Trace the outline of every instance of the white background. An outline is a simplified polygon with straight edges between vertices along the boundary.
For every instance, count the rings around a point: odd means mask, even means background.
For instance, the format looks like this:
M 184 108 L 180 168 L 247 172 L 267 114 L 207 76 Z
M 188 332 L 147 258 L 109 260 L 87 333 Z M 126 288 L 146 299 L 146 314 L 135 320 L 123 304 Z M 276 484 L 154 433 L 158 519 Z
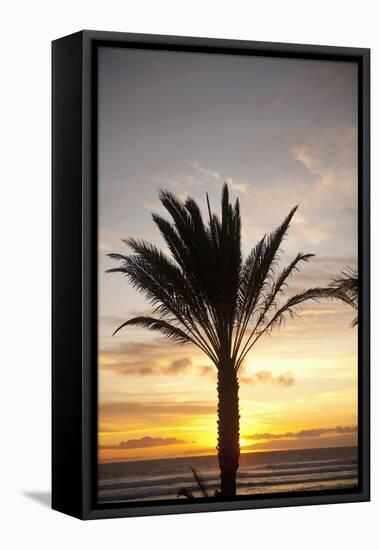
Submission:
M 378 149 L 378 114 L 375 99 L 378 95 L 379 59 L 378 18 L 373 0 L 349 1 L 318 0 L 313 2 L 289 0 L 269 1 L 209 1 L 79 0 L 51 1 L 34 0 L 7 2 L 2 9 L 1 41 L 0 130 L 2 137 L 0 171 L 1 199 L 0 203 L 1 245 L 1 378 L 0 387 L 1 427 L 0 542 L 3 548 L 46 548 L 63 549 L 84 547 L 92 549 L 115 546 L 126 548 L 228 548 L 239 547 L 274 549 L 288 548 L 292 550 L 378 548 L 378 457 L 375 433 L 379 402 L 375 386 L 377 364 L 373 360 L 373 501 L 365 503 L 296 508 L 82 522 L 50 510 L 46 504 L 50 481 L 50 109 L 50 41 L 83 28 L 151 33 L 368 47 L 372 47 L 372 122 L 373 242 L 378 229 L 376 213 L 378 206 L 378 165 L 375 153 Z M 377 291 L 373 288 L 373 335 L 378 324 Z M 378 275 L 378 259 L 373 255 L 373 281 Z

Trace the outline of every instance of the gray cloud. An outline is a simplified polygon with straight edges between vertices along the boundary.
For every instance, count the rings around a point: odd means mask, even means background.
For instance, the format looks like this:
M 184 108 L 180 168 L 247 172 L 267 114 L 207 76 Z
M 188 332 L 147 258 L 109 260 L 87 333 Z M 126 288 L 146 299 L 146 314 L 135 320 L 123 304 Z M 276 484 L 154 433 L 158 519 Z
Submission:
M 117 347 L 103 351 L 100 355 L 100 368 L 113 371 L 123 375 L 143 377 L 148 376 L 168 376 L 183 375 L 204 376 L 213 380 L 217 379 L 217 371 L 214 365 L 194 365 L 189 357 L 176 355 L 181 352 L 180 347 L 162 339 L 157 339 L 147 343 L 132 342 L 119 344 Z M 269 383 L 283 387 L 288 387 L 296 384 L 293 374 L 289 372 L 274 376 L 271 371 L 263 370 L 250 375 L 246 374 L 245 368 L 242 366 L 239 372 L 239 379 L 242 384 L 248 384 L 252 385 Z M 157 357 L 172 357 L 164 363 L 160 362 Z
M 103 445 L 98 448 L 102 449 L 118 449 L 122 450 L 129 449 L 141 448 L 161 446 L 186 443 L 187 442 L 173 437 L 167 438 L 145 436 L 138 439 L 133 439 L 125 441 L 121 441 L 119 444 L 111 445 Z
M 100 369 L 109 370 L 124 375 L 137 376 L 169 375 L 194 373 L 196 370 L 190 358 L 178 354 L 182 354 L 181 348 L 173 345 L 163 339 L 154 339 L 153 341 L 145 342 L 134 342 L 122 343 L 108 349 L 102 350 L 100 354 Z M 158 360 L 163 357 L 167 358 L 165 362 Z
M 287 432 L 282 434 L 268 433 L 256 433 L 252 435 L 244 436 L 244 439 L 255 440 L 264 440 L 266 439 L 275 440 L 282 439 L 280 440 L 292 439 L 317 438 L 325 435 L 336 434 L 344 434 L 357 433 L 357 426 L 337 426 L 333 428 L 306 429 L 295 432 Z
M 171 375 L 175 375 L 175 374 L 188 372 L 188 370 L 192 370 L 192 362 L 189 358 L 185 357 L 186 358 L 178 359 L 173 361 L 163 369 L 164 374 Z
M 243 373 L 240 377 L 240 380 L 242 383 L 254 385 L 259 383 L 264 384 L 270 383 L 276 385 L 283 387 L 289 387 L 295 385 L 295 379 L 292 373 L 288 372 L 281 374 L 277 376 L 273 376 L 272 371 L 263 370 L 257 372 L 250 376 Z
M 357 435 L 353 433 L 348 434 L 331 435 L 321 438 L 286 439 L 263 441 L 252 444 L 253 445 L 244 446 L 244 450 L 291 450 L 291 449 L 296 450 L 315 448 L 338 447 L 353 447 L 357 446 Z

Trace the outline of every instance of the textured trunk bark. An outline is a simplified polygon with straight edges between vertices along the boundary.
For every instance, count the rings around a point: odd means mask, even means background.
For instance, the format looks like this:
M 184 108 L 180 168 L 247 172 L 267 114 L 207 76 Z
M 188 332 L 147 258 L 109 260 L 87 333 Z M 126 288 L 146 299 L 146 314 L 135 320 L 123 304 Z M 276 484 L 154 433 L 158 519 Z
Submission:
M 219 364 L 217 389 L 218 393 L 218 456 L 221 478 L 221 496 L 226 497 L 232 497 L 236 495 L 236 476 L 239 465 L 240 448 L 239 443 L 239 401 L 238 394 L 239 386 L 237 377 L 233 364 L 229 359 Z

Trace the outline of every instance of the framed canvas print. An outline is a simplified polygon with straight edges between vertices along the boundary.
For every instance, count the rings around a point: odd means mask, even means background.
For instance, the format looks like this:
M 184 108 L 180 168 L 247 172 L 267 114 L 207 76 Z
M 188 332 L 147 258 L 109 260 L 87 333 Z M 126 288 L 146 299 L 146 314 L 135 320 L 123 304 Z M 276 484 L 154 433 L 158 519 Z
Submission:
M 84 31 L 53 41 L 53 509 L 84 519 L 362 501 L 369 500 L 369 50 L 364 49 Z

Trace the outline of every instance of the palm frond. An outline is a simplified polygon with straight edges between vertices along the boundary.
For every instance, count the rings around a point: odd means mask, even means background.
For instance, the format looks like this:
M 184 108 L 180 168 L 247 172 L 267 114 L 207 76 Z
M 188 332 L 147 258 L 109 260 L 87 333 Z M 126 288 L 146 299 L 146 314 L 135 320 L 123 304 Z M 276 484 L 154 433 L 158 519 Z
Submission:
M 263 238 L 252 250 L 248 256 L 242 268 L 239 287 L 236 322 L 238 327 L 235 341 L 233 349 L 233 356 L 236 360 L 242 345 L 244 336 L 250 320 L 256 309 L 256 307 L 265 290 L 272 280 L 279 259 L 278 255 L 281 244 L 286 234 L 292 219 L 297 209 L 297 205 L 289 213 L 282 223 L 271 233 Z
M 262 323 L 265 323 L 267 316 L 271 309 L 277 309 L 278 307 L 277 298 L 284 293 L 287 286 L 287 281 L 289 277 L 299 270 L 299 264 L 302 262 L 308 262 L 315 254 L 310 254 L 298 253 L 289 265 L 287 265 L 273 281 L 267 294 L 263 302 L 254 331 L 258 329 Z
M 183 271 L 190 261 L 189 252 L 187 248 L 180 237 L 174 226 L 167 220 L 161 216 L 154 213 L 152 217 L 168 247 L 174 259 Z
M 358 291 L 359 287 L 358 276 L 358 272 L 352 268 L 348 268 L 342 272 L 338 277 L 334 278 L 332 282 L 329 286 L 331 289 L 336 289 L 344 293 L 348 296 L 353 300 L 358 300 Z
M 297 315 L 297 309 L 306 302 L 311 301 L 318 301 L 321 299 L 333 299 L 329 289 L 327 288 L 316 287 L 297 293 L 289 298 L 284 304 L 280 306 L 270 319 L 260 330 L 255 333 L 253 332 L 248 339 L 237 361 L 236 369 L 238 369 L 251 349 L 261 337 L 276 328 L 281 326 L 285 321 L 287 317 L 292 318 Z
M 145 295 L 150 304 L 158 308 L 161 313 L 171 313 L 180 318 L 185 312 L 182 304 L 173 297 L 170 292 L 171 285 L 168 281 L 166 272 L 157 271 L 152 263 L 141 255 L 131 255 L 126 257 L 126 260 L 118 267 L 107 270 L 108 274 L 118 272 L 126 276 L 135 289 Z
M 265 331 L 272 326 L 277 326 L 281 324 L 284 319 L 284 315 L 288 314 L 292 314 L 296 313 L 294 308 L 299 306 L 308 301 L 318 301 L 321 299 L 330 299 L 331 297 L 329 290 L 321 287 L 316 287 L 297 293 L 289 298 L 280 308 L 273 317 L 270 322 L 270 326 L 266 326 L 263 330 Z
M 199 473 L 192 467 L 191 466 L 191 470 L 193 474 L 195 480 L 201 492 L 201 493 L 204 497 L 208 497 L 210 496 L 207 483 L 204 477 Z
M 358 310 L 359 282 L 357 269 L 348 268 L 342 272 L 338 277 L 334 278 L 329 286 L 332 295 L 336 298 L 351 306 L 353 309 Z M 358 315 L 352 320 L 352 327 L 357 326 L 358 322 Z
M 294 296 L 282 305 L 288 278 L 299 269 L 300 263 L 309 261 L 313 254 L 298 253 L 288 265 L 277 274 L 281 246 L 297 208 L 293 208 L 278 227 L 260 240 L 243 262 L 241 250 L 241 222 L 239 202 L 231 204 L 227 184 L 222 188 L 221 217 L 213 212 L 207 194 L 208 223 L 204 222 L 201 211 L 197 203 L 190 197 L 182 201 L 168 191 L 160 190 L 159 197 L 172 221 L 153 213 L 153 218 L 170 252 L 170 257 L 150 243 L 139 239 L 128 239 L 124 242 L 132 249 L 132 255 L 110 254 L 111 258 L 119 263 L 117 267 L 107 270 L 125 275 L 136 290 L 142 293 L 153 307 L 152 318 L 137 318 L 140 325 L 150 330 L 154 330 L 180 343 L 190 341 L 206 353 L 217 366 L 222 358 L 229 357 L 237 368 L 258 338 L 280 325 L 286 317 L 295 315 L 297 307 L 303 302 L 320 296 L 321 289 L 312 289 Z M 340 281 L 335 280 L 328 290 L 323 290 L 323 297 L 353 300 L 352 294 L 339 289 Z M 134 319 L 124 323 L 122 327 L 138 323 Z
M 195 497 L 191 490 L 186 488 L 181 488 L 178 490 L 177 497 L 181 497 L 182 496 L 190 500 L 196 499 L 195 498 Z
M 191 469 L 198 491 L 199 489 L 201 497 L 208 498 L 214 496 L 218 496 L 219 494 L 218 490 L 215 490 L 213 495 L 209 489 L 207 481 L 205 479 L 195 468 L 191 467 Z M 186 498 L 191 500 L 197 498 L 195 494 L 192 489 L 184 488 L 180 488 L 177 494 L 178 497 L 182 496 Z
M 167 322 L 167 321 L 150 317 L 141 316 L 135 317 L 123 323 L 114 331 L 113 336 L 126 326 L 139 326 L 154 331 L 159 332 L 167 338 L 172 340 L 180 344 L 195 343 L 189 334 L 187 334 L 179 328 Z

